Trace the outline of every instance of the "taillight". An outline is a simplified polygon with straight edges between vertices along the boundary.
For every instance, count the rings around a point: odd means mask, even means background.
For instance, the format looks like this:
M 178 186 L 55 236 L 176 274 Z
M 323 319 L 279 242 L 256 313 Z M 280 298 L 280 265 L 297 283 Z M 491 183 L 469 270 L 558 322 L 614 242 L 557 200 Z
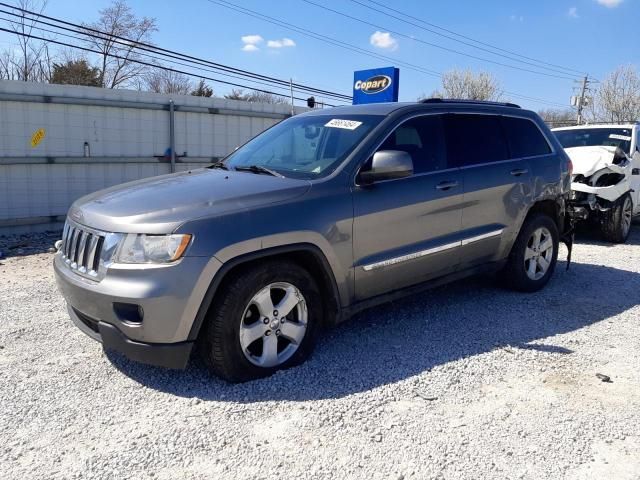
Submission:
M 568 165 L 567 163 L 568 168 L 568 172 L 569 176 L 572 176 L 573 172 L 573 164 L 570 158 L 568 160 Z

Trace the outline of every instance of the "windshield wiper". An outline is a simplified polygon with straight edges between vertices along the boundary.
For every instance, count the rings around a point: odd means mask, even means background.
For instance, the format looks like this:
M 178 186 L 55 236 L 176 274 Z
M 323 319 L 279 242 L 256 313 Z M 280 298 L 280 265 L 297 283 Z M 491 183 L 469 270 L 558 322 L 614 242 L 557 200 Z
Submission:
M 208 168 L 213 169 L 218 169 L 229 170 L 229 169 L 225 164 L 223 161 L 217 161 L 208 167 Z
M 239 166 L 235 167 L 235 170 L 240 171 L 247 171 L 258 174 L 266 174 L 277 177 L 286 178 L 281 174 L 268 168 L 258 165 L 250 165 L 248 166 Z

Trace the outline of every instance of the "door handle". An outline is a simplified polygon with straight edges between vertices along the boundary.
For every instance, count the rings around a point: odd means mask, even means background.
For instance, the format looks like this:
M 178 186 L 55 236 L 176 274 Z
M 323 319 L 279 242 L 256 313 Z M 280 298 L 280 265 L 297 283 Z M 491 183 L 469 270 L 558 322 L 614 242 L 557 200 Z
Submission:
M 513 176 L 520 176 L 524 174 L 528 173 L 528 169 L 513 169 L 515 170 L 511 170 L 510 173 Z
M 444 181 L 437 184 L 435 188 L 442 191 L 445 191 L 458 186 L 458 182 L 456 181 Z

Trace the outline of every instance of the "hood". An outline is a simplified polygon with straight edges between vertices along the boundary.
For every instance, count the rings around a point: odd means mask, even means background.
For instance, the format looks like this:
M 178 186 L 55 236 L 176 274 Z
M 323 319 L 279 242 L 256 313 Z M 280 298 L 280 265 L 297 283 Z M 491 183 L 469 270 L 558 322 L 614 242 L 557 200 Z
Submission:
M 69 211 L 69 217 L 79 223 L 102 231 L 129 233 L 170 233 L 186 221 L 202 217 L 244 210 L 292 199 L 305 193 L 310 187 L 310 181 L 276 177 L 259 174 L 203 168 L 191 171 L 153 177 L 123 184 L 93 193 L 77 200 Z
M 579 174 L 589 177 L 599 170 L 613 165 L 614 155 L 615 157 L 616 147 L 600 146 L 585 146 L 583 147 L 574 147 L 565 149 L 572 162 L 574 175 Z

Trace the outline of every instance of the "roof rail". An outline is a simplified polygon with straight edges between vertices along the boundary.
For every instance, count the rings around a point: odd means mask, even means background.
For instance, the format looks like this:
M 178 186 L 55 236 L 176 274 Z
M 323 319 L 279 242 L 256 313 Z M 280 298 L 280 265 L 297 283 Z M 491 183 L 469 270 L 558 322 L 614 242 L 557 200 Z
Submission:
M 495 106 L 503 106 L 515 108 L 522 108 L 518 105 L 513 103 L 506 102 L 484 101 L 478 100 L 456 99 L 429 98 L 428 98 L 419 101 L 419 103 L 454 103 L 471 104 Z

